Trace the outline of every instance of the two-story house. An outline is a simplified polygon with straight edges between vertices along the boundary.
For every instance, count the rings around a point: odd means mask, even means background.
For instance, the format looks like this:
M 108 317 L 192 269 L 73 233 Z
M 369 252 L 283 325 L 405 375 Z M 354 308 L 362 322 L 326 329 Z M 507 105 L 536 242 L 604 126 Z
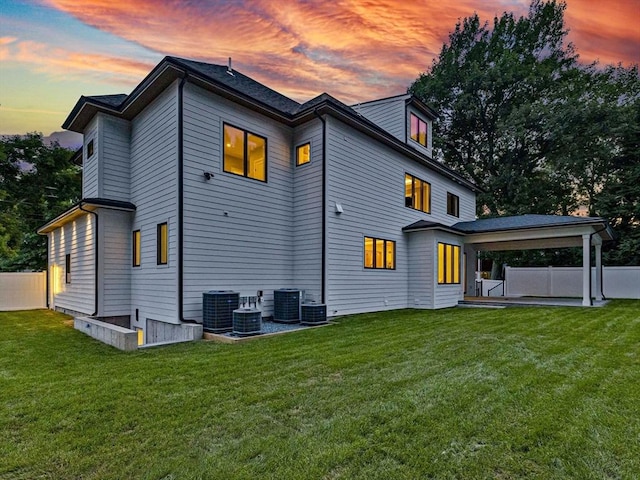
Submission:
M 49 237 L 49 307 L 76 314 L 114 320 L 133 329 L 177 331 L 190 322 L 202 322 L 202 293 L 211 290 L 232 290 L 260 298 L 263 317 L 271 315 L 273 290 L 286 287 L 303 289 L 307 298 L 326 304 L 329 316 L 411 307 L 431 309 L 455 306 L 473 288 L 476 244 L 489 249 L 502 239 L 516 246 L 550 235 L 527 236 L 527 232 L 566 227 L 568 239 L 589 236 L 588 250 L 602 219 L 549 221 L 531 215 L 528 222 L 481 225 L 475 218 L 476 186 L 432 158 L 432 126 L 436 113 L 409 94 L 348 106 L 325 93 L 302 105 L 229 68 L 167 56 L 129 95 L 81 97 L 62 127 L 83 134 L 83 201 L 38 230 Z

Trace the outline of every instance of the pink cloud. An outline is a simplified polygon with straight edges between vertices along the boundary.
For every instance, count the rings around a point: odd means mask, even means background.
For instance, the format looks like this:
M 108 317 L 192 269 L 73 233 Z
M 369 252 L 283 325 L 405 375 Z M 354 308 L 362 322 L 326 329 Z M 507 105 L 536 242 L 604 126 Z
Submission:
M 423 71 L 427 69 L 459 19 L 477 12 L 481 18 L 490 21 L 505 10 L 514 11 L 517 15 L 526 14 L 529 0 L 465 0 L 421 1 L 389 0 L 281 1 L 261 0 L 193 2 L 142 0 L 47 0 L 50 5 L 75 17 L 86 24 L 136 43 L 163 55 L 173 55 L 221 64 L 230 56 L 239 70 L 302 102 L 326 90 L 346 102 L 354 102 L 400 93 Z M 588 61 L 598 55 L 604 61 L 631 61 L 639 46 L 638 28 L 630 24 L 639 0 L 613 0 L 605 3 L 594 0 L 569 0 L 567 23 L 572 30 L 570 38 L 576 43 L 584 60 Z M 127 83 L 135 77 L 139 81 L 151 68 L 146 64 L 112 56 L 96 67 L 90 55 L 61 54 L 45 68 L 60 68 L 68 62 L 74 68 L 86 68 L 95 75 L 111 74 Z
M 8 47 L 4 47 L 0 44 L 3 60 L 31 65 L 35 71 L 48 74 L 55 79 L 68 80 L 70 75 L 85 79 L 89 78 L 94 80 L 111 83 L 119 83 L 129 86 L 135 85 L 153 68 L 153 64 L 138 61 L 119 57 L 73 51 L 61 48 L 52 48 L 45 44 L 39 42 L 14 40 Z

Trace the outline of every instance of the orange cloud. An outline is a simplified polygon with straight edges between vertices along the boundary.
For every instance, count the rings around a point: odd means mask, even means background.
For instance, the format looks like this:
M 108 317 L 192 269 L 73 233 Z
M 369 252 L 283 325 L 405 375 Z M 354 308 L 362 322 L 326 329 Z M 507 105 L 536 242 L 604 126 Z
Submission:
M 569 1 L 566 12 L 566 21 L 570 28 L 569 39 L 577 46 L 577 51 L 583 60 L 588 62 L 598 59 L 604 63 L 640 63 L 640 0 L 621 0 L 605 2 L 598 0 Z
M 302 102 L 325 90 L 348 103 L 400 93 L 423 71 L 427 69 L 459 19 L 477 12 L 482 19 L 491 20 L 505 10 L 514 11 L 517 15 L 526 14 L 529 0 L 444 0 L 439 2 L 422 0 L 337 0 L 330 2 L 320 0 L 292 1 L 255 0 L 194 2 L 143 0 L 46 0 L 50 5 L 75 17 L 86 24 L 136 43 L 163 55 L 174 55 L 221 64 L 230 56 L 238 70 Z M 599 0 L 568 0 L 567 22 L 572 29 L 571 36 L 587 61 L 598 53 L 604 62 L 616 58 L 626 62 L 633 59 L 633 48 L 638 49 L 637 27 L 631 27 L 629 20 L 639 0 L 613 0 L 600 5 Z M 149 71 L 149 65 L 110 56 L 104 64 L 96 68 L 89 56 L 83 55 L 88 69 L 97 68 L 96 74 L 106 75 L 108 71 L 128 81 L 135 76 L 138 81 Z M 82 59 L 64 55 L 57 61 L 70 63 L 77 69 L 83 65 Z M 625 38 L 634 40 L 626 47 L 621 43 Z
M 230 55 L 239 70 L 302 102 L 326 90 L 346 101 L 357 101 L 404 92 L 412 80 L 427 68 L 458 19 L 473 12 L 474 1 L 466 0 L 445 6 L 432 2 L 408 2 L 396 0 L 365 1 L 339 0 L 332 2 L 310 0 L 305 2 L 260 0 L 239 2 L 211 2 L 200 4 L 146 0 L 48 0 L 52 6 L 72 15 L 87 24 L 134 42 L 160 53 L 187 57 L 223 64 Z M 490 0 L 482 3 L 483 12 L 489 18 L 505 9 L 508 0 Z

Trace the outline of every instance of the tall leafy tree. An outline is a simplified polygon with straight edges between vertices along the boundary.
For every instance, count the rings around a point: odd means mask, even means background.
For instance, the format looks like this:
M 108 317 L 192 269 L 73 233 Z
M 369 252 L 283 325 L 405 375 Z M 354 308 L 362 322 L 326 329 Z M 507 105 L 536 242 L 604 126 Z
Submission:
M 73 152 L 54 143 L 50 145 L 44 142 L 41 134 L 30 133 L 4 138 L 0 143 L 0 270 L 8 271 L 27 270 L 40 270 L 46 268 L 46 238 L 36 234 L 36 229 L 68 208 L 79 199 L 81 192 L 81 179 L 80 168 L 71 162 Z
M 478 195 L 478 216 L 490 216 L 529 213 L 571 214 L 581 210 L 608 218 L 621 236 L 617 252 L 607 252 L 609 263 L 633 263 L 633 250 L 640 251 L 637 214 L 640 182 L 633 179 L 638 167 L 638 103 L 640 96 L 637 67 L 580 65 L 572 45 L 566 42 L 567 31 L 564 24 L 565 2 L 533 0 L 526 16 L 517 18 L 511 13 L 505 13 L 490 24 L 481 22 L 477 14 L 459 21 L 431 68 L 411 85 L 409 91 L 438 110 L 441 116 L 435 126 L 434 147 L 439 159 L 478 184 L 485 192 Z M 578 258 L 571 251 L 517 254 L 526 263 L 563 264 Z
M 568 201 L 569 192 L 562 187 L 562 179 L 550 175 L 544 164 L 549 140 L 544 129 L 545 113 L 554 101 L 557 85 L 577 63 L 572 44 L 565 44 L 566 32 L 563 17 L 566 4 L 534 0 L 526 17 L 517 18 L 511 13 L 505 13 L 490 25 L 475 14 L 458 23 L 429 72 L 422 75 L 410 88 L 411 92 L 440 111 L 440 118 L 436 125 L 435 151 L 445 163 L 468 176 L 487 192 L 478 197 L 479 214 L 553 213 Z

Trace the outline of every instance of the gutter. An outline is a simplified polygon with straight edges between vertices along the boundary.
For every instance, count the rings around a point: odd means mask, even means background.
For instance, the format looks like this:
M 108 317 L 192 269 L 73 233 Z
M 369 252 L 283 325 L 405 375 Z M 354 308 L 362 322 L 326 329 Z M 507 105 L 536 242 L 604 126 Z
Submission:
M 78 206 L 80 210 L 90 214 L 94 215 L 95 220 L 94 243 L 95 272 L 95 279 L 94 286 L 95 284 L 94 303 L 94 311 L 90 316 L 97 316 L 98 312 L 98 307 L 99 287 L 98 283 L 99 275 L 99 253 L 98 249 L 99 243 L 99 219 L 97 213 L 93 211 L 87 210 L 83 208 L 83 204 L 81 201 Z
M 327 208 L 327 185 L 326 178 L 327 174 L 326 151 L 326 121 L 318 112 L 318 107 L 313 112 L 322 123 L 322 182 L 322 237 L 321 260 L 321 303 L 326 304 L 326 260 L 327 226 L 326 212 Z

